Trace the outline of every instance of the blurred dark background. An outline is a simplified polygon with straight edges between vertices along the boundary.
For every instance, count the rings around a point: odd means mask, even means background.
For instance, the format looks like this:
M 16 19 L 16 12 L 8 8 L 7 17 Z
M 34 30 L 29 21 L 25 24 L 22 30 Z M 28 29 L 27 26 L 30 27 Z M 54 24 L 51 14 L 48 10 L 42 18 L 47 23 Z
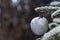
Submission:
M 20 0 L 19 4 L 16 6 L 11 5 L 11 0 L 0 0 L 0 40 L 36 40 L 34 39 L 41 37 L 37 35 L 36 35 L 31 31 L 30 27 L 30 23 L 31 19 L 39 15 L 34 9 L 35 8 L 41 6 L 48 6 L 50 2 L 55 1 L 60 1 L 60 0 Z M 52 22 L 51 16 L 50 18 L 51 13 L 47 13 L 47 14 L 43 16 L 46 17 L 49 23 Z

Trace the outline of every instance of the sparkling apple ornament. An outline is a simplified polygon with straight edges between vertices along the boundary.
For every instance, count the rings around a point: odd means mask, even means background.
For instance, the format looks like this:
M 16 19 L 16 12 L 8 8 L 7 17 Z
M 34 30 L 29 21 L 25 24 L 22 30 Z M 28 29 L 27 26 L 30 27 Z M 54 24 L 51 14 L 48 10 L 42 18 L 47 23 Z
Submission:
M 14 7 L 19 5 L 19 2 L 22 0 L 11 0 L 11 5 Z
M 30 24 L 32 32 L 37 35 L 42 35 L 47 32 L 48 28 L 48 22 L 46 18 L 41 16 L 42 15 L 44 15 L 42 14 L 40 15 L 38 16 L 40 17 L 36 17 L 32 19 Z

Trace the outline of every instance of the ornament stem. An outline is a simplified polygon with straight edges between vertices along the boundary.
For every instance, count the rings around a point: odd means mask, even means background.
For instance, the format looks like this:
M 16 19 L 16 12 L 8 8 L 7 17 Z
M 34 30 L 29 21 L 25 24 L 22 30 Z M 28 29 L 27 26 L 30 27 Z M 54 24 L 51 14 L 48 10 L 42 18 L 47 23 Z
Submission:
M 40 12 L 39 15 L 39 19 L 43 17 L 43 12 Z

